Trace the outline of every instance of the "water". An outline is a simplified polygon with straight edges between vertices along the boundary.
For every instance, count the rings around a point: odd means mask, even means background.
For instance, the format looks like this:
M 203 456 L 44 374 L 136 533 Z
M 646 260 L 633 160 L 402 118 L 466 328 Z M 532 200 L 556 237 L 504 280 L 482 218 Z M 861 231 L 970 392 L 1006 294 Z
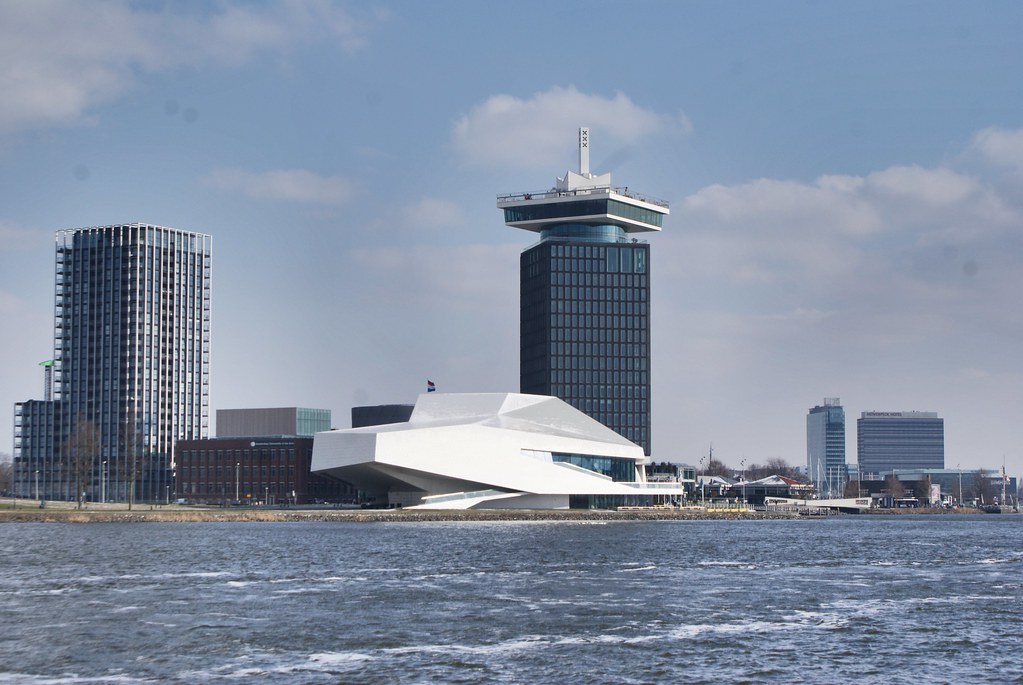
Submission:
M 553 683 L 888 682 L 892 681 L 1022 683 L 1023 516 L 861 517 L 781 521 L 446 523 L 6 524 L 0 530 L 0 683 Z

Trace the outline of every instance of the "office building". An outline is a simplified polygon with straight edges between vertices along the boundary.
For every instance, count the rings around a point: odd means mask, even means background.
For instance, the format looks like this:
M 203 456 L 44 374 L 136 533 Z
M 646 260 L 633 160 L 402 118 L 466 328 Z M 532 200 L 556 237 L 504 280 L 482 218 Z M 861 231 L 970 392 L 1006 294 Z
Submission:
M 589 132 L 585 127 L 579 131 L 579 172 L 568 171 L 550 190 L 502 195 L 497 200 L 507 226 L 535 232 L 540 239 L 520 255 L 520 393 L 556 396 L 640 446 L 648 456 L 651 448 L 650 244 L 636 238 L 636 234 L 661 230 L 662 218 L 670 212 L 667 203 L 612 184 L 611 173 L 596 175 L 589 173 Z
M 807 474 L 816 487 L 818 492 L 827 497 L 841 497 L 848 474 L 845 452 L 845 414 L 839 398 L 825 398 L 823 405 L 816 406 L 809 410 L 806 421 L 807 449 Z
M 370 501 L 379 505 L 451 509 L 486 508 L 608 508 L 621 505 L 647 505 L 685 498 L 685 482 L 647 482 L 643 449 L 555 397 L 506 393 L 457 394 L 425 393 L 420 396 L 408 421 L 317 433 L 314 439 L 312 472 L 351 482 Z
M 86 499 L 162 501 L 172 492 L 175 441 L 207 436 L 209 414 L 210 323 L 212 238 L 207 235 L 145 224 L 128 224 L 63 230 L 56 234 L 54 351 L 43 399 L 16 404 L 14 459 L 17 494 L 48 499 L 73 499 L 82 493 Z
M 349 502 L 357 497 L 356 491 L 348 483 L 311 474 L 310 467 L 313 450 L 313 435 L 317 432 L 330 430 L 331 410 L 289 407 L 217 410 L 217 438 L 180 441 L 177 445 L 177 499 L 206 503 L 240 502 L 275 505 L 326 502 Z
M 303 437 L 311 437 L 317 432 L 331 430 L 331 412 L 327 409 L 284 407 L 273 408 L 218 409 L 216 413 L 216 434 L 217 438 L 255 436 L 284 435 Z
M 872 475 L 889 473 L 894 470 L 944 469 L 944 431 L 943 420 L 934 412 L 905 411 L 893 412 L 865 411 L 857 422 L 857 458 L 861 478 L 865 479 Z

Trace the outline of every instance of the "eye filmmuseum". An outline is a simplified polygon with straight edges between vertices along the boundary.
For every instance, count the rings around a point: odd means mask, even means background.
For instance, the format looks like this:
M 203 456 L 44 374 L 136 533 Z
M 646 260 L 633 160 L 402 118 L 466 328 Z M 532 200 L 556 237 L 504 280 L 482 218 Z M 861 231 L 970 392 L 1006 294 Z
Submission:
M 646 505 L 684 498 L 683 483 L 647 482 L 644 466 L 649 461 L 640 447 L 555 397 L 509 393 L 428 393 L 420 395 L 408 420 L 388 424 L 318 432 L 314 439 L 311 472 L 353 483 L 366 501 L 389 506 L 453 509 L 490 508 L 605 508 L 623 505 Z
M 556 396 L 638 445 L 649 455 L 651 447 L 650 247 L 635 234 L 660 231 L 663 217 L 669 213 L 668 204 L 612 184 L 611 173 L 597 175 L 589 173 L 589 130 L 579 130 L 579 172 L 568 171 L 550 190 L 500 195 L 496 206 L 503 210 L 506 225 L 536 233 L 540 240 L 523 251 L 520 258 L 520 389 L 521 393 Z

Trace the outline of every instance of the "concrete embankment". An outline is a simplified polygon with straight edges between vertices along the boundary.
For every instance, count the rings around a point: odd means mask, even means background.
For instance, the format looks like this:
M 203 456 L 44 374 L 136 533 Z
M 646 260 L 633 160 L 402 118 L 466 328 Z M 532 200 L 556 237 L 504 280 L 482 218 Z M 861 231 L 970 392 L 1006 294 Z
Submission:
M 663 509 L 615 511 L 577 510 L 423 510 L 401 509 L 375 510 L 309 509 L 291 509 L 153 508 L 138 507 L 132 510 L 88 509 L 0 509 L 0 522 L 122 523 L 127 522 L 158 522 L 177 523 L 200 522 L 285 522 L 308 521 L 341 522 L 414 522 L 437 521 L 620 521 L 643 520 L 746 520 L 796 518 L 790 513 Z

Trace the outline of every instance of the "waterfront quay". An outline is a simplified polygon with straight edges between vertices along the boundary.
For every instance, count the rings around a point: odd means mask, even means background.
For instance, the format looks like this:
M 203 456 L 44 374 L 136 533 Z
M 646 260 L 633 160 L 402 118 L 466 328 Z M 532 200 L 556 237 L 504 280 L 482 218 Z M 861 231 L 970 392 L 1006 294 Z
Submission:
M 163 522 L 168 523 L 213 522 L 293 522 L 314 521 L 347 523 L 456 521 L 477 522 L 500 521 L 638 521 L 677 520 L 778 520 L 798 518 L 815 518 L 792 510 L 756 510 L 737 507 L 692 507 L 686 508 L 658 507 L 609 510 L 568 509 L 555 510 L 495 509 L 444 510 L 394 508 L 388 509 L 344 509 L 329 507 L 303 507 L 283 508 L 250 506 L 242 507 L 215 507 L 136 504 L 129 510 L 125 504 L 90 504 L 78 510 L 73 503 L 49 502 L 42 508 L 34 500 L 6 500 L 0 504 L 0 522 L 91 523 Z M 977 513 L 977 510 L 932 508 L 907 510 L 870 510 L 863 515 L 941 514 L 949 515 Z
M 0 522 L 108 523 L 113 522 L 278 522 L 312 521 L 358 522 L 491 521 L 617 521 L 640 520 L 773 520 L 799 517 L 795 512 L 756 511 L 739 508 L 684 508 L 656 507 L 621 510 L 598 510 L 576 509 L 554 510 L 501 509 L 437 510 L 396 508 L 388 509 L 353 509 L 305 507 L 282 508 L 266 507 L 210 507 L 137 504 L 130 510 L 124 504 L 90 504 L 79 510 L 73 503 L 49 502 L 42 509 L 35 500 L 6 500 L 0 504 Z

